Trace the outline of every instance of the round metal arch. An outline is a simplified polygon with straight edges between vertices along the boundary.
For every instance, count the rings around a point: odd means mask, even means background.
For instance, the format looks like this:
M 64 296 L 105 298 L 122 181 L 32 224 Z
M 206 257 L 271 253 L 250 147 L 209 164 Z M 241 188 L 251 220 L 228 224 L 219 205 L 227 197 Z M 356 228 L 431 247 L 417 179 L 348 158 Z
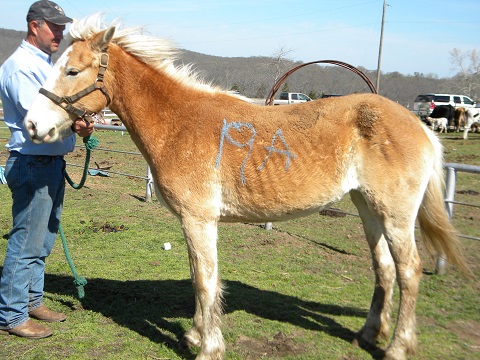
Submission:
M 306 66 L 314 64 L 325 63 L 336 65 L 340 66 L 349 70 L 355 73 L 361 77 L 367 84 L 372 92 L 372 93 L 377 94 L 377 91 L 374 85 L 366 75 L 362 71 L 351 65 L 347 63 L 341 61 L 333 60 L 321 60 L 317 61 L 314 61 L 302 64 L 295 67 L 288 71 L 277 80 L 270 91 L 265 101 L 265 105 L 273 105 L 274 97 L 276 93 L 281 86 L 285 81 L 287 77 L 297 70 Z

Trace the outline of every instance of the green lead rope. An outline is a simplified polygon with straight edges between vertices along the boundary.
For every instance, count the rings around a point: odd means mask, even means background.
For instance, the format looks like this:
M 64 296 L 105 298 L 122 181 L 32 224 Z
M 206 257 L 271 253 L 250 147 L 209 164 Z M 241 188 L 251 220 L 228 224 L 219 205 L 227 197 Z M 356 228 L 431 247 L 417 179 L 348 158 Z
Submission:
M 59 232 L 61 237 L 65 255 L 74 277 L 74 281 L 73 282 L 77 289 L 79 299 L 83 299 L 85 296 L 84 286 L 88 283 L 87 282 L 86 278 L 79 276 L 75 268 L 75 266 L 69 252 L 65 235 L 61 223 L 59 226 Z M 87 177 L 89 164 L 90 160 L 91 151 L 98 147 L 99 143 L 98 139 L 97 139 L 92 136 L 88 136 L 83 138 L 84 143 L 86 148 L 86 155 L 83 174 L 81 180 L 79 184 L 74 183 L 68 174 L 66 172 L 65 175 L 67 181 L 73 188 L 77 190 L 83 187 L 85 183 Z
M 84 287 L 87 283 L 87 281 L 85 277 L 83 277 L 79 276 L 77 272 L 74 264 L 73 261 L 70 256 L 67 244 L 65 235 L 61 223 L 59 227 L 59 232 L 61 237 L 65 255 L 74 277 L 74 281 L 73 282 L 75 286 L 77 289 L 79 299 L 83 299 L 85 295 Z
M 99 144 L 99 140 L 92 136 L 88 136 L 83 138 L 83 141 L 85 145 L 86 149 L 86 156 L 84 168 L 83 173 L 81 180 L 79 184 L 74 183 L 68 174 L 69 173 L 65 173 L 65 178 L 66 176 L 67 181 L 73 188 L 77 190 L 83 187 L 87 177 L 91 151 L 95 149 Z

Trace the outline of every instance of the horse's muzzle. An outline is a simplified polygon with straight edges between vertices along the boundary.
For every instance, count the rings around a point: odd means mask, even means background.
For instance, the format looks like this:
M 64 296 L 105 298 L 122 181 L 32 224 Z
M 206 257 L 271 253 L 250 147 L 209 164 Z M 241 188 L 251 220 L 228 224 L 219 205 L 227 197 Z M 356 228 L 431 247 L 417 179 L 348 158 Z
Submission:
M 27 120 L 25 124 L 25 127 L 32 142 L 39 144 L 42 143 L 55 141 L 55 140 L 58 135 L 55 127 L 53 127 L 46 132 L 45 135 L 39 134 L 38 129 L 38 128 L 35 122 L 31 120 Z

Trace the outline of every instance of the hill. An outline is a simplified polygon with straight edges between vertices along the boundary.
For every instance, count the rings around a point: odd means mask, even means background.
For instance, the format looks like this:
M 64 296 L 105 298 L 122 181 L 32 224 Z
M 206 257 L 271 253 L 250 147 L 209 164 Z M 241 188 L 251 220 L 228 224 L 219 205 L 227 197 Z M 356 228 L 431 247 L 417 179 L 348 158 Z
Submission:
M 247 97 L 260 98 L 265 98 L 273 85 L 276 73 L 281 75 L 293 67 L 301 63 L 284 59 L 276 60 L 271 57 L 233 57 L 229 58 L 202 54 L 182 49 L 177 62 L 186 64 L 193 63 L 193 67 L 205 80 L 228 90 L 233 89 L 238 90 Z M 298 70 L 289 77 L 285 85 L 289 91 L 302 92 L 314 98 L 320 97 L 324 94 L 348 94 L 358 92 L 370 92 L 369 88 L 359 76 L 343 68 L 332 65 L 311 65 Z M 409 75 L 394 72 L 392 73 L 382 73 L 380 80 L 380 94 L 389 98 L 407 107 L 411 107 L 414 99 L 418 94 L 434 92 L 439 93 L 459 93 L 454 79 L 441 79 L 434 76 L 421 74 Z M 5 61 L 21 42 L 25 38 L 26 32 L 4 29 L 0 29 L 0 64 Z M 352 64 L 364 72 L 374 84 L 376 77 L 376 70 L 368 70 L 357 64 Z M 66 48 L 68 40 L 62 42 L 60 51 L 52 57 L 55 61 Z M 465 94 L 471 96 L 475 98 L 474 94 Z

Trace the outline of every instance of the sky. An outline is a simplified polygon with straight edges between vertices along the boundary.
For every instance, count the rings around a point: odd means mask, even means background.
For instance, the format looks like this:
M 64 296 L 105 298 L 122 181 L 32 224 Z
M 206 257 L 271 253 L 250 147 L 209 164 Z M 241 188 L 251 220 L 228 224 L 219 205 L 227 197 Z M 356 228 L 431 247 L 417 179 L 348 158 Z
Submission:
M 375 71 L 378 66 L 384 0 L 303 0 L 299 1 L 267 0 L 218 1 L 214 0 L 139 0 L 135 1 L 113 0 L 56 0 L 68 16 L 79 19 L 97 12 L 105 13 L 107 22 L 119 18 L 125 27 L 144 27 L 146 32 L 154 36 L 169 39 L 179 48 L 215 56 L 232 57 L 271 56 L 282 50 L 290 60 L 305 62 L 329 59 L 341 61 Z M 455 47 L 465 53 L 475 49 L 480 52 L 480 0 L 386 0 L 386 7 L 380 68 L 383 73 L 398 72 L 408 76 L 417 73 L 445 78 L 455 75 L 459 70 L 452 65 L 450 53 Z M 26 31 L 26 12 L 33 1 L 15 0 L 1 0 L 0 7 L 2 15 L 0 28 Z

